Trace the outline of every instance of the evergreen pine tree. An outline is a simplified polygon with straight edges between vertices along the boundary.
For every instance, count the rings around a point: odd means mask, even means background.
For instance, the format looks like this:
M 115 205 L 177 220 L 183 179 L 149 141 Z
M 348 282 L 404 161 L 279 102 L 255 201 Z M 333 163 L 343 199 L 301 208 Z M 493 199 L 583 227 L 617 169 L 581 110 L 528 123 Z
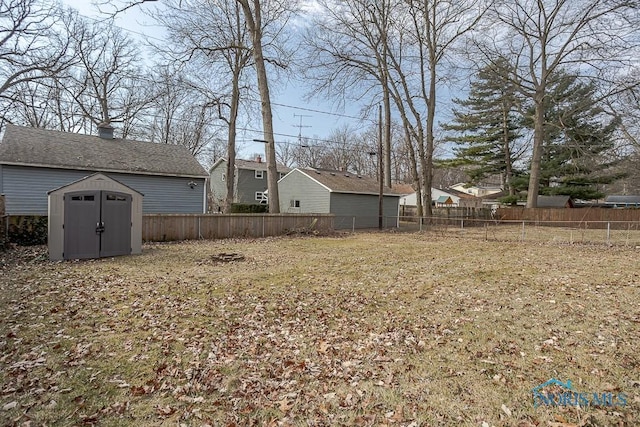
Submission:
M 446 163 L 453 165 L 468 165 L 467 172 L 472 183 L 479 183 L 488 176 L 500 174 L 503 187 L 513 196 L 516 190 L 513 181 L 515 174 L 514 163 L 517 159 L 515 145 L 520 135 L 519 130 L 520 126 L 517 108 L 520 103 L 515 89 L 505 76 L 508 64 L 505 58 L 496 65 L 486 66 L 478 72 L 475 80 L 471 84 L 468 99 L 453 100 L 462 109 L 454 111 L 454 121 L 443 126 L 445 130 L 456 132 L 446 140 L 457 144 L 454 149 L 455 159 Z
M 597 189 L 599 185 L 612 182 L 621 176 L 612 172 L 612 168 L 617 162 L 610 154 L 610 150 L 614 147 L 613 136 L 618 124 L 617 120 L 607 119 L 596 101 L 596 87 L 593 83 L 580 81 L 577 76 L 560 71 L 552 80 L 550 94 L 546 101 L 544 130 L 545 134 L 541 166 L 540 194 L 551 195 L 568 195 L 575 199 L 591 200 L 603 197 L 603 193 Z

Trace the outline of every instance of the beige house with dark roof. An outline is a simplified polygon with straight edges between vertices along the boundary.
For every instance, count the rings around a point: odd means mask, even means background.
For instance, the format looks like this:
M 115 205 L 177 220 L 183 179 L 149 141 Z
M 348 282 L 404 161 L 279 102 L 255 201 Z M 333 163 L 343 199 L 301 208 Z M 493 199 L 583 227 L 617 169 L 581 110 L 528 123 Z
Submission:
M 379 214 L 379 184 L 376 180 L 342 171 L 333 171 L 314 169 L 304 169 L 296 168 L 283 177 L 278 183 L 280 203 L 280 211 L 284 213 L 330 213 L 335 214 L 335 228 L 374 228 L 378 226 Z M 397 226 L 400 193 L 388 187 L 383 187 L 383 223 L 384 227 Z
M 0 193 L 5 195 L 6 215 L 47 215 L 47 192 L 74 182 L 97 172 L 102 173 L 144 195 L 143 213 L 206 213 L 206 182 L 209 175 L 185 146 L 162 144 L 114 138 L 112 133 L 106 133 L 101 136 L 86 135 L 34 128 L 7 125 L 0 147 Z

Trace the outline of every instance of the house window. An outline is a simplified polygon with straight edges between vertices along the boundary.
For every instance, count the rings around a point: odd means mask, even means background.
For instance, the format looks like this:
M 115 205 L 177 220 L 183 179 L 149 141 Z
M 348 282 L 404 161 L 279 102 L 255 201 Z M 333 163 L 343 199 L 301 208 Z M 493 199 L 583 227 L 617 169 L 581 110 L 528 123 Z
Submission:
M 222 182 L 226 181 L 226 173 L 222 173 L 221 177 L 221 181 L 224 181 Z
M 295 208 L 300 208 L 300 200 L 292 200 L 294 199 L 290 200 L 290 207 Z
M 255 195 L 255 200 L 259 202 L 266 203 L 267 201 L 267 196 L 263 193 L 265 192 L 256 192 Z
M 264 175 L 264 171 L 262 170 L 256 170 L 255 173 L 255 178 L 258 179 L 263 179 Z

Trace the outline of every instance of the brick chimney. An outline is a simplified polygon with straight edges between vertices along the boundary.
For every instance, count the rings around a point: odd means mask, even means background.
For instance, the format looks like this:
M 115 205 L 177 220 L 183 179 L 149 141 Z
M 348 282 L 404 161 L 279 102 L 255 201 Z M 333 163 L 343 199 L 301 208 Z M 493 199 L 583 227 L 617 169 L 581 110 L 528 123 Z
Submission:
M 103 139 L 114 139 L 114 128 L 107 122 L 102 122 L 97 126 L 98 130 L 98 136 Z
M 262 163 L 262 157 L 259 155 L 257 155 L 256 160 L 257 163 Z

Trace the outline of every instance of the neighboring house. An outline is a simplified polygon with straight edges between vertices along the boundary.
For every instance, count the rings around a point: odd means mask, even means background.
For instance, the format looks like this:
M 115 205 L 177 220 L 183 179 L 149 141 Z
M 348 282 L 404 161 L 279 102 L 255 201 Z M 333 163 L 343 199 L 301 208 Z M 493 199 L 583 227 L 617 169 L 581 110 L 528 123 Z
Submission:
M 95 136 L 32 128 L 7 125 L 0 149 L 0 193 L 5 195 L 6 215 L 47 215 L 48 198 L 47 192 L 74 182 L 97 172 L 102 173 L 144 195 L 142 210 L 144 214 L 157 213 L 167 214 L 176 213 L 206 213 L 206 183 L 208 174 L 185 146 L 172 145 L 113 138 L 113 128 L 108 126 L 100 128 L 101 136 Z
M 537 197 L 537 208 L 573 208 L 574 206 L 573 202 L 570 196 L 565 195 L 549 196 L 541 196 L 543 195 Z
M 441 189 L 431 188 L 432 200 L 436 207 L 482 207 L 482 200 L 474 196 L 451 189 Z M 403 196 L 400 201 L 401 206 L 412 207 L 417 207 L 417 197 L 415 192 L 412 193 Z
M 627 208 L 631 207 L 640 208 L 640 196 L 632 195 L 612 195 L 606 197 L 604 205 L 608 207 L 621 208 Z
M 296 168 L 281 179 L 278 184 L 280 203 L 280 211 L 284 213 L 330 213 L 335 214 L 335 228 L 374 228 L 378 226 L 379 216 L 379 183 L 373 179 L 356 175 L 346 172 Z M 383 190 L 383 213 L 385 226 L 397 226 L 400 193 L 385 186 Z
M 443 195 L 437 198 L 434 202 L 436 207 L 458 207 L 457 203 L 454 203 L 454 202 L 451 196 Z
M 235 167 L 234 180 L 234 193 L 233 202 L 246 204 L 267 203 L 267 198 L 265 193 L 267 189 L 267 163 L 262 160 L 261 156 L 257 156 L 255 160 L 248 160 L 236 159 L 234 163 Z M 216 207 L 220 207 L 224 205 L 227 193 L 227 160 L 222 158 L 215 162 L 209 171 L 210 179 L 210 187 L 212 195 L 213 203 Z M 277 165 L 278 179 L 284 177 L 291 169 L 281 165 Z
M 502 190 L 502 191 L 486 195 L 480 198 L 484 207 L 490 208 L 494 211 L 504 205 L 500 201 L 500 199 L 510 195 L 508 190 Z
M 469 185 L 465 183 L 459 183 L 451 186 L 450 188 L 457 191 L 477 197 L 483 197 L 492 194 L 497 193 L 502 191 L 501 185 L 480 185 L 482 186 L 474 185 L 469 186 Z

